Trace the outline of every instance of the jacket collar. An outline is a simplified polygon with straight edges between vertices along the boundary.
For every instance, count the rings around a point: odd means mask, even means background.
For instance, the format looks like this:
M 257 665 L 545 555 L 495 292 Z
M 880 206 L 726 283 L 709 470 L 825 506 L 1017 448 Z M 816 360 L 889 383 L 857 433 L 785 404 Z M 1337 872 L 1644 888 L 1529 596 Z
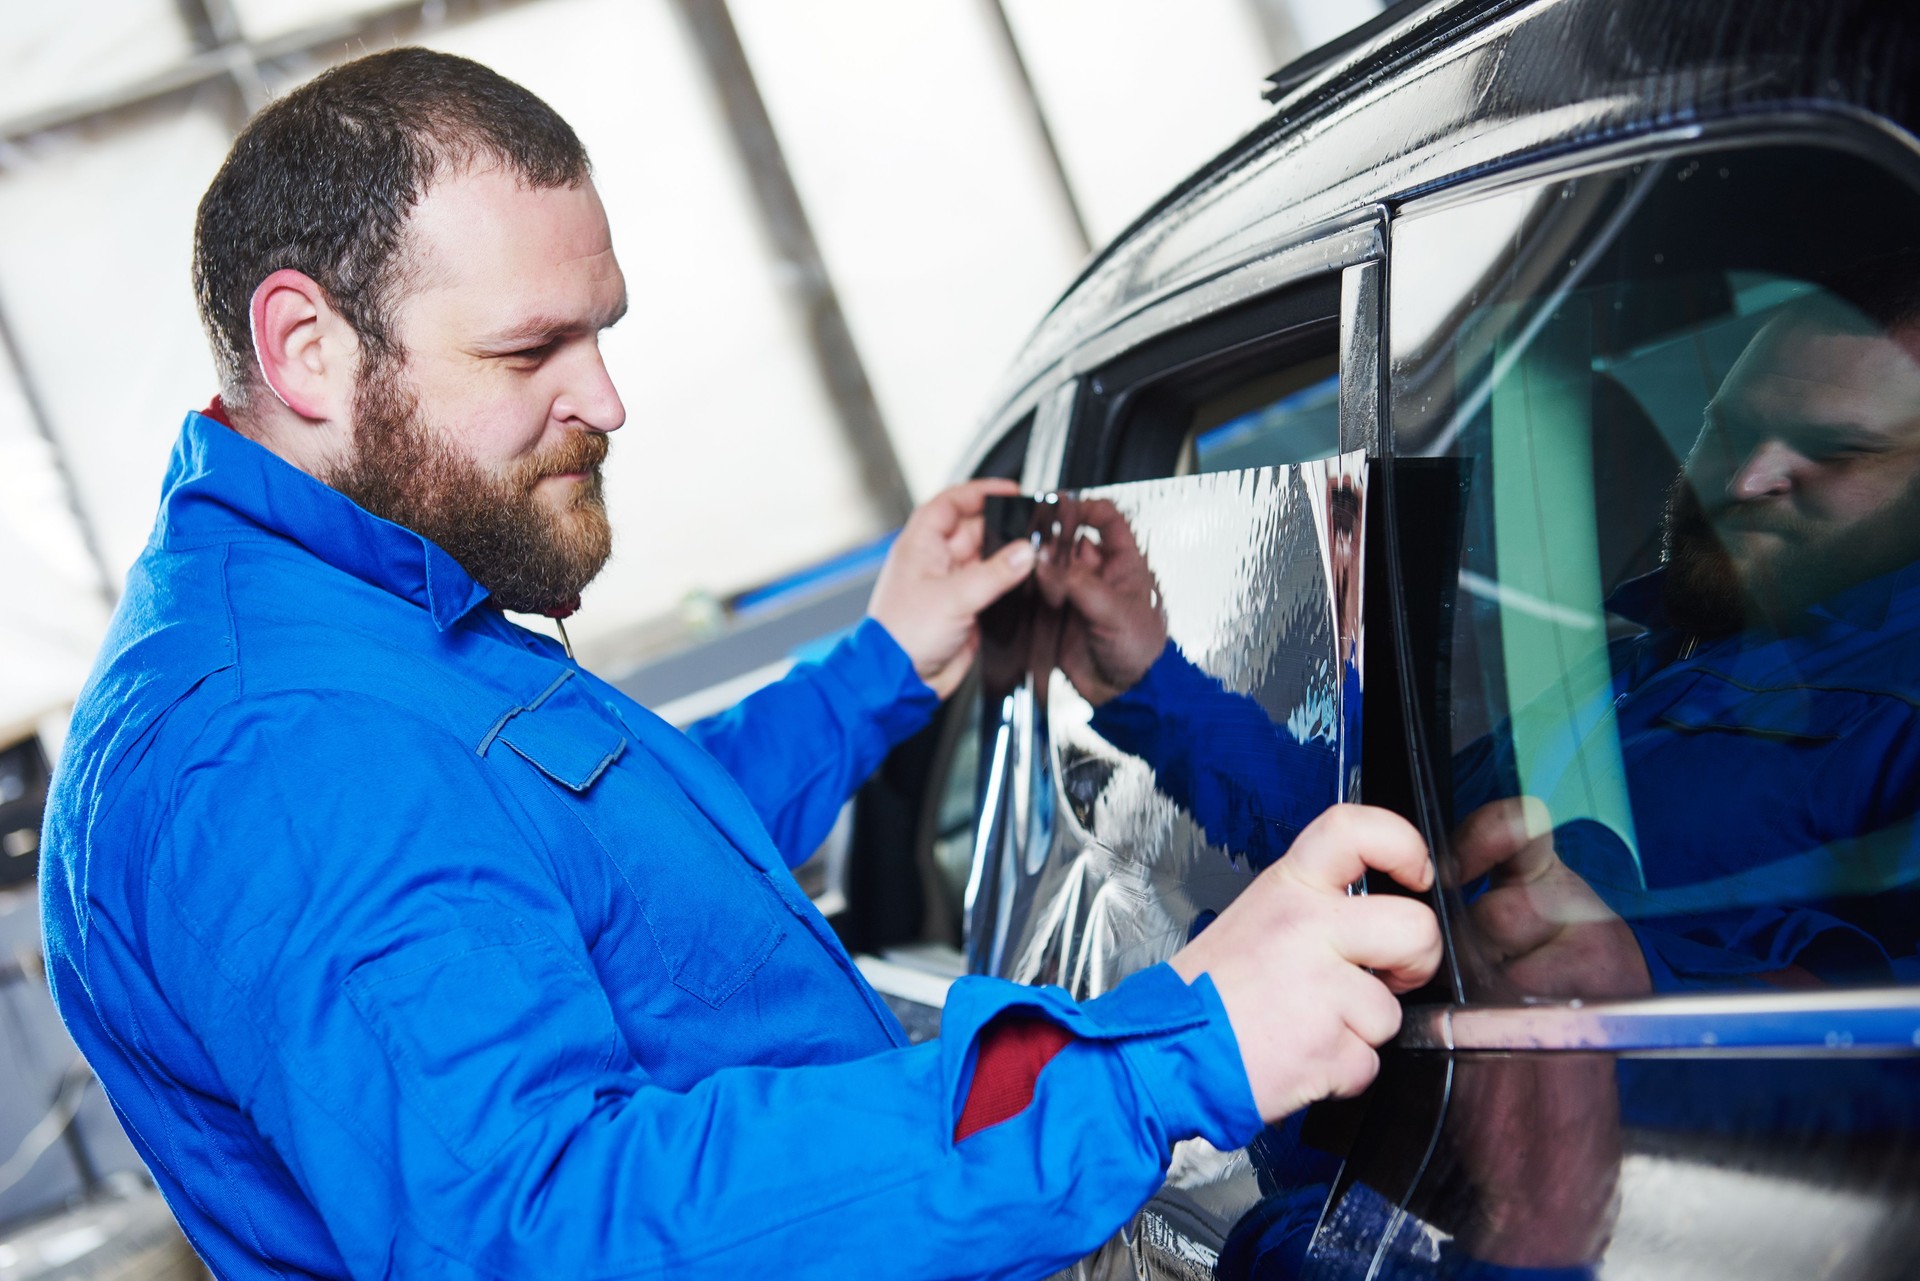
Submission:
M 449 630 L 489 595 L 447 552 L 415 532 L 370 514 L 343 495 L 204 413 L 188 413 L 169 462 L 153 543 L 167 549 L 269 536 L 292 542 L 329 565 L 427 610 L 439 631 Z

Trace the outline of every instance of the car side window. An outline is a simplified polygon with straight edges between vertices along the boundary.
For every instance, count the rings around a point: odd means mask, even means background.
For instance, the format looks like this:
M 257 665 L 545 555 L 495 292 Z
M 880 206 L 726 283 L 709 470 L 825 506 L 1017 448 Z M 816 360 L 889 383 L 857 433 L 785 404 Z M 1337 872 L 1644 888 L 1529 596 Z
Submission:
M 982 712 L 975 676 L 952 697 L 928 732 L 927 781 L 912 835 L 915 861 L 922 871 L 925 912 L 920 933 L 921 940 L 958 946 L 963 932 L 962 918 L 973 853 L 980 792 L 978 744 Z M 974 478 L 1018 479 L 1025 463 L 1035 416 L 1030 413 L 988 451 L 974 470 Z
M 1432 570 L 1406 593 L 1407 631 L 1434 769 L 1455 950 L 1473 999 L 1624 998 L 1664 992 L 1891 984 L 1920 978 L 1920 450 L 1920 192 L 1859 155 L 1780 144 L 1704 150 L 1405 214 L 1393 226 L 1390 297 L 1396 529 L 1407 560 Z
M 1340 453 L 1339 337 L 1340 279 L 1336 273 L 1303 282 L 1149 341 L 1102 367 L 1087 381 L 1076 412 L 1064 483 L 1079 486 L 1321 461 Z
M 1316 354 L 1310 351 L 1293 353 L 1293 361 L 1273 372 L 1260 374 L 1195 404 L 1183 449 L 1181 474 L 1221 472 L 1261 466 L 1320 461 L 1340 452 L 1338 353 Z

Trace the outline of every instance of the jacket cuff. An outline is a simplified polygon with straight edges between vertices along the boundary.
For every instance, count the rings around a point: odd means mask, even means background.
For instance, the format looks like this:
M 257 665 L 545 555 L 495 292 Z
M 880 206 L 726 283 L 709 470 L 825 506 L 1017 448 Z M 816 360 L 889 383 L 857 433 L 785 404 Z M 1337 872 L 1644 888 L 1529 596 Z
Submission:
M 1245 1146 L 1264 1129 L 1229 1018 L 1211 977 L 1202 973 L 1190 986 L 1164 962 L 1128 979 L 1110 993 L 1089 1003 L 1088 1010 L 1101 1024 L 1114 1017 L 1124 1027 L 1140 1006 L 1195 1010 L 1197 1019 L 1176 1031 L 1124 1039 L 1119 1049 L 1147 1093 L 1154 1098 L 1170 1141 L 1197 1135 L 1225 1152 Z
M 819 661 L 820 672 L 831 684 L 836 702 L 849 709 L 881 739 L 880 757 L 924 727 L 941 705 L 939 696 L 918 676 L 910 657 L 880 622 L 870 617 L 864 618 Z
M 979 1033 L 995 1016 L 1017 1010 L 1053 1020 L 1079 1039 L 1113 1044 L 1152 1108 L 1141 1120 L 1165 1149 L 1180 1140 L 1198 1136 L 1224 1151 L 1242 1147 L 1263 1129 L 1228 1016 L 1209 977 L 1203 975 L 1189 986 L 1165 963 L 1127 978 L 1114 991 L 1081 1005 L 1057 987 L 1030 987 L 994 979 L 962 979 L 953 986 L 942 1016 L 943 1073 L 956 1116 L 970 1084 Z

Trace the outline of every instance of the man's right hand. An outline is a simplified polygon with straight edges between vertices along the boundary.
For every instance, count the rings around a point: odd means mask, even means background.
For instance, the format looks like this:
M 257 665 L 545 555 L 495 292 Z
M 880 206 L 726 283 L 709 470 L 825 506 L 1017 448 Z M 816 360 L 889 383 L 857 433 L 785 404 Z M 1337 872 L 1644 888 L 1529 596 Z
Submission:
M 1416 989 L 1432 976 L 1442 955 L 1439 928 L 1431 909 L 1417 900 L 1389 895 L 1349 896 L 1345 888 L 1374 868 L 1411 889 L 1424 892 L 1432 882 L 1426 845 L 1410 823 L 1384 810 L 1343 804 L 1330 809 L 1308 826 L 1281 860 L 1263 873 L 1208 927 L 1169 962 L 1189 984 L 1201 973 L 1209 974 L 1225 1005 L 1260 1114 L 1272 1122 L 1322 1098 L 1355 1096 L 1369 1085 L 1379 1069 L 1377 1047 L 1396 1035 L 1402 1015 L 1395 994 Z

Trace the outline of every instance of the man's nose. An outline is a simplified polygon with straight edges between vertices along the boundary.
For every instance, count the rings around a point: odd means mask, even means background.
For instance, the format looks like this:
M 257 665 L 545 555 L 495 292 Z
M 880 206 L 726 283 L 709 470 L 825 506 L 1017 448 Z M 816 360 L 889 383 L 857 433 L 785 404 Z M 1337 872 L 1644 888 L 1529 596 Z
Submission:
M 611 432 L 623 426 L 626 416 L 624 406 L 596 344 L 587 348 L 568 371 L 566 385 L 552 408 L 555 417 L 597 432 Z
M 1727 496 L 1735 501 L 1747 501 L 1781 495 L 1790 491 L 1799 469 L 1806 461 L 1799 453 L 1777 440 L 1763 440 L 1756 445 L 1734 471 L 1727 484 Z

